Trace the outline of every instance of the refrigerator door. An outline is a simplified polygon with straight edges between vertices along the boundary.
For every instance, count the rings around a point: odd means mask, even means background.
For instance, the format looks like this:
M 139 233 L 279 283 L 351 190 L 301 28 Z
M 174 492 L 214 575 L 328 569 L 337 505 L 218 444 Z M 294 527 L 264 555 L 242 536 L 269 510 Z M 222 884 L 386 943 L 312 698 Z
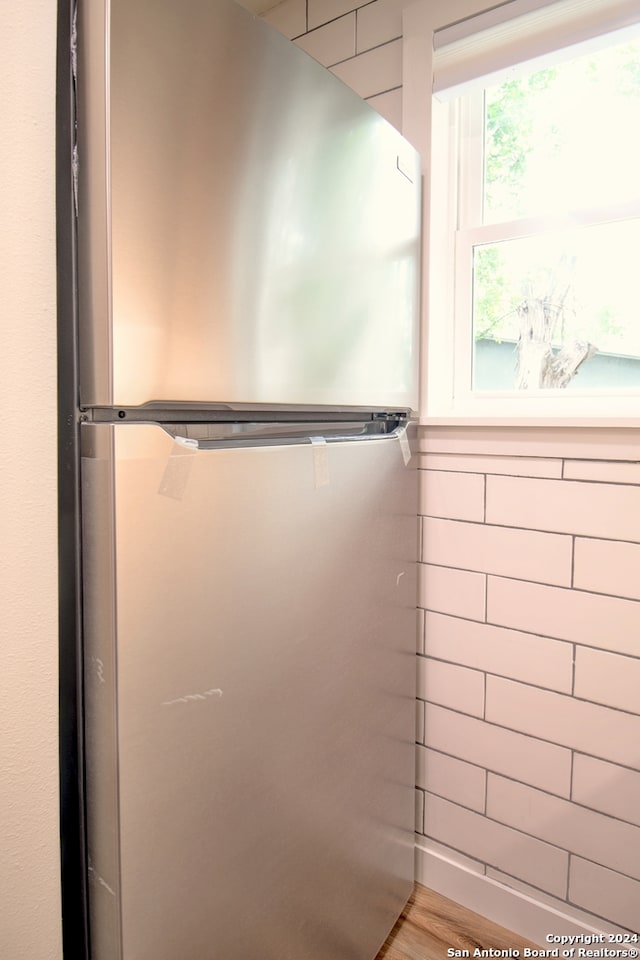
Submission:
M 87 425 L 83 427 L 85 512 L 87 772 L 92 947 L 94 960 L 337 960 L 371 960 L 411 892 L 413 874 L 416 520 L 416 474 L 404 437 L 232 449 L 200 449 L 177 442 L 154 425 Z
M 87 405 L 140 405 L 149 401 L 417 408 L 417 303 L 419 268 L 419 156 L 397 131 L 340 81 L 267 24 L 228 0 L 94 0 L 79 8 L 79 261 L 82 404 Z

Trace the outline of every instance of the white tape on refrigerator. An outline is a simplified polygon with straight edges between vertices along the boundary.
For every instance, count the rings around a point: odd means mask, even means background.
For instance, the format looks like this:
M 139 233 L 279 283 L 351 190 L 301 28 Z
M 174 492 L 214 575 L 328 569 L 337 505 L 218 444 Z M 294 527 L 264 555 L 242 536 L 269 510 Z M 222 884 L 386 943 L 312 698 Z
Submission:
M 310 437 L 310 441 L 312 445 L 312 449 L 315 487 L 318 488 L 329 484 L 329 470 L 327 444 L 323 437 Z
M 402 429 L 399 435 L 400 448 L 405 466 L 409 464 L 412 455 L 407 431 L 406 429 Z
M 199 450 L 197 441 L 186 438 L 176 437 L 172 450 L 165 467 L 158 490 L 158 494 L 177 500 L 182 500 L 189 480 L 193 462 L 193 455 Z

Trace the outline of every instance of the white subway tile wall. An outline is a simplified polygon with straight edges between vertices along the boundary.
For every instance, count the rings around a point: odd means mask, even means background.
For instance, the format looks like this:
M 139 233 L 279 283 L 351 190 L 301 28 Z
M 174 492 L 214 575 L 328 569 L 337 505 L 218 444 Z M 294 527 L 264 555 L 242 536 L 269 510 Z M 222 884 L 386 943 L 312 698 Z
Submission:
M 633 932 L 637 932 L 640 900 L 640 883 L 622 874 L 603 867 L 591 861 L 572 856 L 570 874 L 569 901 L 580 904 L 595 914 L 606 918 L 615 923 L 619 923 Z
M 424 741 L 420 742 L 418 790 L 424 790 L 424 834 L 484 863 L 486 876 L 513 885 L 546 904 L 566 904 L 567 911 L 636 933 L 640 926 L 640 464 L 525 456 L 487 456 L 438 450 L 431 439 L 432 453 L 422 453 L 421 607 L 424 611 L 424 653 L 418 653 L 418 697 L 425 700 Z M 471 670 L 484 677 L 484 713 L 479 716 L 477 699 L 468 691 L 459 704 L 451 683 L 453 674 L 431 673 L 436 663 Z M 486 613 L 459 578 L 486 575 Z M 476 806 L 478 768 L 487 774 L 486 807 Z M 469 765 L 449 769 L 439 761 L 431 773 L 432 757 L 442 755 Z M 477 507 L 477 490 L 486 490 L 482 515 Z M 516 845 L 524 838 L 544 845 L 525 849 Z
M 504 476 L 487 476 L 486 517 L 487 522 L 530 529 L 561 532 L 586 536 L 637 542 L 640 538 L 640 486 Z
M 513 887 L 571 916 L 640 933 L 640 564 L 640 459 L 624 431 L 504 428 L 498 436 L 454 427 L 423 434 L 420 444 L 421 490 L 420 590 L 417 647 L 418 664 L 416 829 L 423 847 L 468 870 Z M 269 21 L 311 52 L 400 129 L 402 109 L 402 10 L 413 0 L 285 0 L 266 14 Z
M 621 711 L 502 678 L 487 676 L 487 700 L 486 719 L 490 721 L 548 741 L 556 742 L 607 760 L 633 767 L 640 767 L 640 717 Z
M 285 0 L 273 6 L 263 18 L 305 50 L 352 88 L 397 129 L 402 129 L 402 10 L 414 0 Z
M 306 32 L 307 28 L 307 0 L 285 0 L 276 5 L 264 15 L 264 19 L 290 39 L 297 37 Z
M 482 768 L 418 745 L 417 750 L 416 777 L 417 786 L 421 789 L 482 813 L 485 813 L 486 787 L 487 772 Z
M 417 629 L 416 636 L 416 652 L 419 654 L 424 654 L 425 650 L 425 643 L 424 639 L 425 635 L 425 621 L 426 615 L 424 609 L 418 609 L 417 613 L 416 624 Z
M 573 765 L 573 788 L 572 799 L 582 805 L 611 815 L 634 824 L 640 827 L 640 772 L 629 769 L 588 756 L 575 753 Z
M 512 775 L 517 779 L 565 797 L 570 796 L 571 756 L 570 750 L 484 721 L 426 701 L 425 706 L 425 744 L 440 751 L 482 766 L 487 770 Z
M 360 54 L 333 67 L 331 71 L 363 98 L 369 98 L 399 87 L 402 82 L 402 42 L 398 39 Z
M 486 598 L 486 576 L 479 573 L 421 563 L 419 573 L 419 605 L 425 609 L 438 611 L 472 619 L 485 620 Z
M 423 521 L 423 562 L 438 565 L 519 578 L 568 587 L 571 583 L 572 537 L 568 536 L 496 526 L 480 523 L 470 523 L 427 517 Z
M 401 87 L 381 94 L 370 97 L 366 100 L 375 110 L 397 129 L 400 130 L 402 125 L 402 92 Z
M 495 820 L 429 793 L 425 793 L 425 827 L 433 838 L 472 856 L 507 873 L 519 876 L 532 885 L 557 896 L 563 896 L 566 891 L 569 854 L 559 847 L 545 842 L 527 833 L 513 829 Z
M 640 714 L 640 660 L 605 651 L 579 647 L 576 652 L 576 671 L 574 692 L 577 697 L 614 707 L 632 713 Z
M 529 632 L 630 655 L 638 655 L 640 639 L 640 602 L 570 589 L 562 589 L 522 580 L 489 577 L 487 588 L 487 618 L 488 622 Z
M 308 22 L 308 29 L 310 30 L 320 25 L 328 22 L 356 9 L 363 4 L 366 0 L 357 3 L 352 0 L 307 0 Z
M 640 462 L 636 463 L 608 461 L 580 460 L 566 460 L 564 464 L 563 476 L 567 479 L 586 480 L 592 480 L 611 483 L 633 484 L 640 485 Z
M 491 674 L 507 677 L 568 694 L 572 693 L 573 675 L 573 644 L 492 625 L 419 610 L 422 645 L 417 651 L 431 657 L 475 668 Z
M 395 0 L 375 0 L 358 9 L 358 53 L 402 36 L 402 8 L 408 4 Z
M 487 790 L 487 816 L 560 847 L 564 847 L 593 861 L 640 880 L 640 828 L 585 808 L 571 801 L 554 796 L 507 778 L 489 774 Z
M 424 657 L 419 659 L 417 690 L 418 698 L 479 717 L 483 717 L 485 704 L 485 675 L 480 671 Z
M 435 517 L 482 522 L 484 518 L 485 484 L 484 477 L 478 474 L 468 474 L 434 470 L 429 470 L 424 473 L 420 491 L 420 513 L 431 517 Z
M 575 546 L 574 561 L 574 578 L 573 585 L 579 589 L 640 600 L 640 544 L 634 543 L 577 538 Z
M 427 459 L 429 471 L 446 471 L 453 483 L 460 473 L 477 473 L 484 483 L 484 474 L 551 478 L 562 478 L 562 461 L 539 458 L 492 456 L 488 457 L 444 454 L 429 454 L 422 457 L 422 466 L 427 470 Z M 424 483 L 432 483 L 430 479 L 426 478 Z
M 356 16 L 354 11 L 309 32 L 295 40 L 297 44 L 324 66 L 332 66 L 355 55 L 355 38 Z

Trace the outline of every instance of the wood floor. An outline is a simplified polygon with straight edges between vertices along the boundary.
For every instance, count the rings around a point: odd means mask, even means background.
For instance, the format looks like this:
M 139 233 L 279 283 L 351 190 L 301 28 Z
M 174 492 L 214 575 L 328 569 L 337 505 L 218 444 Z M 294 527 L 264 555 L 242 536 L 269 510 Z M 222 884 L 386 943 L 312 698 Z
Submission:
M 447 960 L 447 949 L 469 950 L 472 958 L 474 948 L 515 949 L 522 951 L 525 946 L 535 947 L 536 945 L 479 915 L 416 883 L 412 896 L 375 960 Z

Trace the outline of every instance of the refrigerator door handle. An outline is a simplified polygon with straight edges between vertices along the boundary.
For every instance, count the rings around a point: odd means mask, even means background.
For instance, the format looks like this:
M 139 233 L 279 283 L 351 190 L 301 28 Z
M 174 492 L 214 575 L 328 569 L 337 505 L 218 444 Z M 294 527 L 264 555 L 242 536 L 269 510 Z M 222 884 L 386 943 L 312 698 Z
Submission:
M 347 424 L 269 424 L 166 424 L 162 427 L 180 444 L 191 449 L 204 450 L 302 445 L 322 442 L 329 443 L 361 442 L 384 439 L 398 439 L 407 443 L 407 422 L 372 421 L 367 423 Z

